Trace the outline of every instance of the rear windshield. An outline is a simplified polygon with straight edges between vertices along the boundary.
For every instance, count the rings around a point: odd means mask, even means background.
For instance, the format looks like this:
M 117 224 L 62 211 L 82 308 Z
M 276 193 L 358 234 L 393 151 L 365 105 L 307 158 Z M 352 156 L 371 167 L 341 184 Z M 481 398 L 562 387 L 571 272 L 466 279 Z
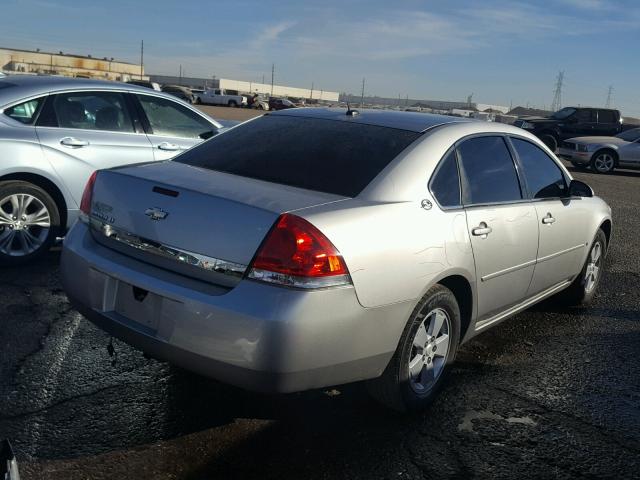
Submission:
M 267 115 L 213 138 L 205 143 L 186 152 L 176 159 L 177 162 L 280 184 L 351 197 L 358 195 L 398 154 L 419 137 L 420 133 L 391 128 L 323 119 Z

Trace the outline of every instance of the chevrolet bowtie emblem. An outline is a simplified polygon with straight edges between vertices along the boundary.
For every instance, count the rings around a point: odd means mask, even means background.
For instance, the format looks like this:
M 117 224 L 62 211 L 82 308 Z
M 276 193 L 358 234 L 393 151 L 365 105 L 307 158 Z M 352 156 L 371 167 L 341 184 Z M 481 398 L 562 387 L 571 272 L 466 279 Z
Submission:
M 165 211 L 160 208 L 154 207 L 153 208 L 149 208 L 145 211 L 145 215 L 149 216 L 152 220 L 163 220 L 168 216 L 168 212 Z

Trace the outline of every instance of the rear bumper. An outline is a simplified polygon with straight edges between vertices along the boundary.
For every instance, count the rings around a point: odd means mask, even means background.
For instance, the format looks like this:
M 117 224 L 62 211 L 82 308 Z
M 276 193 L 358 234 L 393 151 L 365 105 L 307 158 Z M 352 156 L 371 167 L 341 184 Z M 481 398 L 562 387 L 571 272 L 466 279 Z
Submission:
M 196 281 L 150 266 L 101 246 L 94 241 L 85 225 L 77 222 L 65 239 L 61 268 L 63 285 L 74 307 L 101 329 L 156 358 L 166 360 L 199 373 L 249 390 L 271 392 L 290 392 L 341 384 L 380 376 L 394 352 L 404 324 L 413 306 L 410 302 L 372 309 L 361 307 L 352 288 L 344 288 L 310 291 L 287 289 L 252 281 L 243 281 L 230 291 Z M 133 286 L 150 293 L 142 302 L 134 298 Z M 126 312 L 137 312 L 134 319 Z

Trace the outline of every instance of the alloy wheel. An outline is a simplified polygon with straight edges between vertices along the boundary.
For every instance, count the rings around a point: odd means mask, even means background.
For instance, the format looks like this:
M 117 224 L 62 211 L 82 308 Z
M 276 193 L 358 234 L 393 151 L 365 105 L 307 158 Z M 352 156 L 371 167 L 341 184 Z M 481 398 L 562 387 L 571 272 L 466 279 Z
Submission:
M 440 308 L 432 309 L 428 314 L 419 314 L 423 319 L 414 336 L 409 361 L 409 378 L 411 387 L 416 393 L 423 394 L 429 391 L 434 386 L 445 367 L 450 346 L 451 321 L 446 311 Z
M 42 201 L 33 195 L 17 193 L 8 196 L 0 200 L 0 253 L 13 257 L 29 255 L 39 249 L 47 239 L 51 225 L 50 213 Z
M 595 287 L 600 273 L 600 267 L 603 247 L 600 242 L 596 241 L 591 250 L 585 273 L 585 291 L 588 295 Z
M 596 157 L 594 161 L 594 165 L 597 171 L 603 173 L 611 171 L 613 169 L 615 161 L 612 155 L 608 153 L 601 153 Z

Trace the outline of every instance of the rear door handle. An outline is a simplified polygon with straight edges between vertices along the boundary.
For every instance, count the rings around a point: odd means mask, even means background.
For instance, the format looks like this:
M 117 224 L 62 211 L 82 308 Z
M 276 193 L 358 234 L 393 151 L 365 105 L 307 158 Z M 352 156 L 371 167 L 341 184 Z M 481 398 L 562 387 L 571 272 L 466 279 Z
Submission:
M 158 149 L 166 151 L 176 151 L 180 150 L 180 149 L 179 145 L 167 142 L 163 142 L 158 145 Z
M 542 219 L 542 223 L 545 224 L 553 224 L 556 220 L 552 215 L 551 213 L 547 213 L 547 215 Z
M 89 145 L 89 141 L 82 140 L 72 137 L 65 137 L 60 140 L 60 144 L 66 146 L 70 147 L 79 148 L 84 147 Z
M 481 236 L 482 238 L 486 238 L 488 234 L 492 233 L 492 228 L 488 226 L 485 222 L 481 222 L 478 227 L 472 229 L 472 234 L 475 236 Z

